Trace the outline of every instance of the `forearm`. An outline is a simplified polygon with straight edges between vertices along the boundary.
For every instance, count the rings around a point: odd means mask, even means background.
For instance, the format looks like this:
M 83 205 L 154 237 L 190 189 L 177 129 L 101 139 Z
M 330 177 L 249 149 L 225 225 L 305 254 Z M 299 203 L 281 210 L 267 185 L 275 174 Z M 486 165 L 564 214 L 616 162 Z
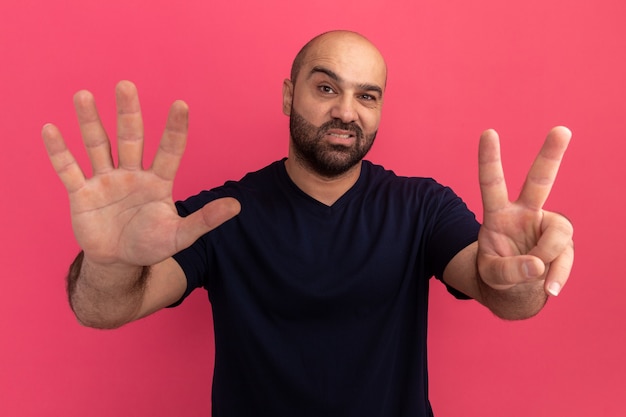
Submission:
M 147 279 L 150 271 L 150 267 L 109 266 L 93 265 L 85 257 L 81 251 L 70 267 L 67 279 L 67 290 L 70 305 L 80 323 L 86 326 L 98 328 L 114 328 L 119 327 L 135 319 L 141 306 Z
M 518 320 L 530 318 L 535 315 L 545 306 L 548 297 L 544 290 L 543 281 L 520 284 L 506 290 L 501 290 L 495 289 L 486 284 L 480 277 L 476 277 L 478 284 L 478 288 L 480 295 L 478 301 L 491 310 L 494 314 L 503 319 L 510 320 Z

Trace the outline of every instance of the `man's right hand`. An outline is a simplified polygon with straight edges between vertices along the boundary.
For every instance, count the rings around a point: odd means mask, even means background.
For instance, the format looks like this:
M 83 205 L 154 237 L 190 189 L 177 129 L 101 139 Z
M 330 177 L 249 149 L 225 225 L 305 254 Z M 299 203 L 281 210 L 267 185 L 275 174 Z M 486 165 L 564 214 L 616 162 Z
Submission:
M 75 93 L 74 103 L 84 143 L 91 163 L 93 175 L 87 179 L 66 145 L 57 127 L 50 124 L 44 126 L 42 134 L 51 162 L 69 194 L 73 230 L 86 259 L 93 265 L 112 266 L 145 266 L 159 263 L 192 244 L 199 237 L 238 214 L 240 206 L 237 200 L 230 198 L 219 199 L 185 218 L 178 216 L 172 197 L 173 182 L 185 148 L 187 132 L 188 108 L 184 102 L 178 100 L 171 107 L 160 145 L 151 166 L 147 170 L 142 167 L 144 133 L 141 112 L 136 87 L 131 82 L 121 81 L 116 88 L 118 167 L 114 163 L 109 139 L 101 122 L 92 94 L 86 91 Z

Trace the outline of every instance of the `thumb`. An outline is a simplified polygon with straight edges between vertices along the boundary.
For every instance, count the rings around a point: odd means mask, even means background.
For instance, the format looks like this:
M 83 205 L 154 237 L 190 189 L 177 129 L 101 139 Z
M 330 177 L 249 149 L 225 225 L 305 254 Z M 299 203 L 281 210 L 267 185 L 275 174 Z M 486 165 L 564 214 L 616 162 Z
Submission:
M 229 197 L 225 197 L 213 201 L 207 204 L 199 210 L 182 219 L 177 235 L 177 247 L 181 250 L 190 246 L 199 238 L 203 235 L 216 228 L 225 222 L 238 215 L 241 210 L 241 205 L 237 199 Z
M 529 255 L 523 255 L 500 257 L 502 256 L 486 254 L 478 257 L 478 268 L 481 279 L 488 285 L 495 289 L 506 289 L 515 285 L 539 279 L 543 276 L 546 270 L 546 266 L 539 258 Z

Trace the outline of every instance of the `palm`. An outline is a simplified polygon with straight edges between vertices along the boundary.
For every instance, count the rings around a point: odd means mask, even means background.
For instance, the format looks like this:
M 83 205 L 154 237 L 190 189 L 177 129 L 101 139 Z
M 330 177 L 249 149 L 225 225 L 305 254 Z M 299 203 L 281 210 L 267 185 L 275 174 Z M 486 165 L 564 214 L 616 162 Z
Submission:
M 78 243 L 93 259 L 102 262 L 109 262 L 113 259 L 143 265 L 150 265 L 163 259 L 176 252 L 176 243 L 172 238 L 175 234 L 179 220 L 173 205 L 170 190 L 172 185 L 149 172 L 135 172 L 131 173 L 115 170 L 110 173 L 88 180 L 84 187 L 70 194 L 73 226 Z
M 485 252 L 488 248 L 491 253 L 500 256 L 511 256 L 527 254 L 536 244 L 540 235 L 540 228 L 542 211 L 531 210 L 521 206 L 519 203 L 511 203 L 510 205 L 486 216 L 481 232 L 480 238 L 480 242 Z
M 201 235 L 236 214 L 239 205 L 231 199 L 219 200 L 186 218 L 178 217 L 172 198 L 173 181 L 184 150 L 187 130 L 187 107 L 183 102 L 177 102 L 172 105 L 160 147 L 150 168 L 142 168 L 143 146 L 143 126 L 136 89 L 131 83 L 121 82 L 117 89 L 118 125 L 118 168 L 113 165 L 110 143 L 101 123 L 91 94 L 86 92 L 76 93 L 75 105 L 83 138 L 92 164 L 93 176 L 87 180 L 66 146 L 58 130 L 53 126 L 45 126 L 43 136 L 53 165 L 69 193 L 73 228 L 78 242 L 88 258 L 93 262 L 105 264 L 118 263 L 129 265 L 152 265 L 169 257 L 190 244 Z
M 555 128 L 549 134 L 538 156 L 530 170 L 518 200 L 510 202 L 501 165 L 498 137 L 494 131 L 486 131 L 481 138 L 479 157 L 480 182 L 484 209 L 483 225 L 479 234 L 478 266 L 481 277 L 490 285 L 497 289 L 505 289 L 522 282 L 530 275 L 546 279 L 551 264 L 566 268 L 571 256 L 568 245 L 571 240 L 571 225 L 561 216 L 546 211 L 542 208 L 552 188 L 561 160 L 571 136 L 570 132 L 563 128 Z M 565 271 L 554 270 L 554 274 L 559 274 Z

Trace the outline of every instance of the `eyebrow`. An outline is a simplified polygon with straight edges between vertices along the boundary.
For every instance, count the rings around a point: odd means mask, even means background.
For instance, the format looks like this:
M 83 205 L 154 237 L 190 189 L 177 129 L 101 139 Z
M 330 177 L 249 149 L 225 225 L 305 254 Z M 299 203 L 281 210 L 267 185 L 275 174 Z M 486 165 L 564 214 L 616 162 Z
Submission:
M 343 83 L 345 82 L 338 74 L 331 70 L 325 67 L 321 66 L 315 66 L 310 70 L 309 78 L 317 73 L 322 73 L 326 75 L 330 78 L 339 83 Z M 383 94 L 383 91 L 381 87 L 377 85 L 373 84 L 362 83 L 357 85 L 357 87 L 365 91 L 369 91 L 378 93 L 382 98 Z

